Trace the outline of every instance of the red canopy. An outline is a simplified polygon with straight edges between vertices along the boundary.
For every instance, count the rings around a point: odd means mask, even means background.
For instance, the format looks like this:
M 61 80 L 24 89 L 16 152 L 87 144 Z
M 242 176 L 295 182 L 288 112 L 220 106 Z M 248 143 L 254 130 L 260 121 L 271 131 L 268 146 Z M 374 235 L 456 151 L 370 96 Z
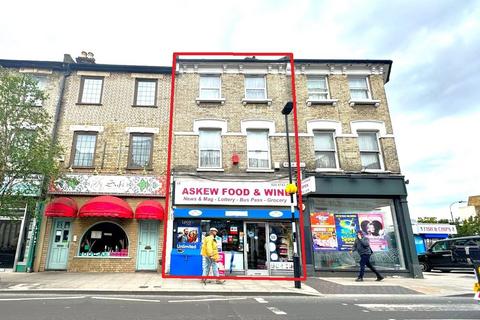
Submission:
M 136 219 L 145 219 L 162 220 L 164 215 L 164 209 L 160 203 L 156 201 L 152 200 L 145 200 L 138 205 L 135 211 L 135 215 Z
M 73 199 L 66 197 L 59 197 L 54 199 L 46 206 L 45 211 L 45 216 L 50 217 L 59 217 L 74 218 L 77 214 L 78 208 L 77 203 Z
M 129 219 L 133 218 L 133 212 L 129 204 L 125 201 L 117 197 L 111 196 L 98 196 L 86 202 L 80 209 L 79 213 L 79 217 L 105 217 L 122 218 Z

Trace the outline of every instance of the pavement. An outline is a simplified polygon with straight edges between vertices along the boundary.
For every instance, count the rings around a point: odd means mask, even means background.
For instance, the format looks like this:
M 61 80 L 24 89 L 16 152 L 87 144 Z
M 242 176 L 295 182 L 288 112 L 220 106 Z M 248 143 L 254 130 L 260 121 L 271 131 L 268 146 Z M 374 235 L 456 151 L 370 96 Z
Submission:
M 0 293 L 92 293 L 115 294 L 198 295 L 214 294 L 229 295 L 311 295 L 315 296 L 334 295 L 421 295 L 444 296 L 473 296 L 473 286 L 476 281 L 474 273 L 424 273 L 424 279 L 417 279 L 398 277 L 387 277 L 383 282 L 377 282 L 372 278 L 366 278 L 364 282 L 359 283 L 348 277 L 310 277 L 303 283 L 301 289 L 295 289 L 292 281 L 252 280 L 228 280 L 223 284 L 218 284 L 213 281 L 203 285 L 198 279 L 185 279 L 163 278 L 157 273 L 81 273 L 59 272 L 22 273 L 0 272 Z

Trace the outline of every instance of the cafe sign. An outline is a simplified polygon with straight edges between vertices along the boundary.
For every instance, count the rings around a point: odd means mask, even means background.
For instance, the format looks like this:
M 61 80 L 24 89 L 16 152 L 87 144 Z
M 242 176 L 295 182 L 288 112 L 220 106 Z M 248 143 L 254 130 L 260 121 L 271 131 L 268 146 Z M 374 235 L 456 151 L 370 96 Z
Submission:
M 67 174 L 51 183 L 49 190 L 49 194 L 102 194 L 126 196 L 138 196 L 161 197 L 165 196 L 165 177 L 153 176 L 102 175 L 78 174 Z
M 290 206 L 290 195 L 286 193 L 285 188 L 287 181 L 274 181 L 268 182 L 246 181 L 219 181 L 207 180 L 179 179 L 175 181 L 175 194 L 174 203 L 177 205 L 216 205 L 239 206 Z M 294 197 L 294 205 L 296 205 L 296 197 Z

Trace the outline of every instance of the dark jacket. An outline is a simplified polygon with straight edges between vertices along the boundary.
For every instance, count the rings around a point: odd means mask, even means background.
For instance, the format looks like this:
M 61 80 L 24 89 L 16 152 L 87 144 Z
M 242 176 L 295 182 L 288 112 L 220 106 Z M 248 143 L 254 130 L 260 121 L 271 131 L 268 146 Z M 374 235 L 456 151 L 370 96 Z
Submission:
M 357 236 L 353 245 L 352 251 L 356 251 L 360 254 L 358 255 L 368 255 L 372 254 L 372 251 L 370 247 L 368 238 L 366 238 L 365 236 L 360 240 Z

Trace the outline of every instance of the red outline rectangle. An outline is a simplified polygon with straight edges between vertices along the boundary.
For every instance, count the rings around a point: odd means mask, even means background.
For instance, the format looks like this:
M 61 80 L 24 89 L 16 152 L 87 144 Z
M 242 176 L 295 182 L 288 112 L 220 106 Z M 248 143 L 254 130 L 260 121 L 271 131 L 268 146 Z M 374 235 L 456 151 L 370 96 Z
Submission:
M 292 92 L 293 112 L 295 143 L 295 149 L 296 155 L 295 160 L 297 164 L 297 172 L 300 172 L 300 158 L 298 132 L 296 93 L 294 60 L 293 53 L 287 52 L 173 52 L 170 100 L 168 141 L 167 168 L 167 177 L 166 186 L 170 187 L 172 140 L 174 106 L 175 78 L 177 59 L 180 56 L 283 56 L 289 58 L 291 69 L 291 82 Z M 164 222 L 164 234 L 162 256 L 162 278 L 169 278 L 192 279 L 215 279 L 246 280 L 271 280 L 294 281 L 305 281 L 307 277 L 306 272 L 305 237 L 304 238 L 301 182 L 300 175 L 297 175 L 298 199 L 300 237 L 302 264 L 302 272 L 303 276 L 298 278 L 293 277 L 249 276 L 224 276 L 220 277 L 210 276 L 179 276 L 167 275 L 165 272 L 165 266 L 169 204 L 170 193 L 167 189 L 165 201 L 166 219 Z

